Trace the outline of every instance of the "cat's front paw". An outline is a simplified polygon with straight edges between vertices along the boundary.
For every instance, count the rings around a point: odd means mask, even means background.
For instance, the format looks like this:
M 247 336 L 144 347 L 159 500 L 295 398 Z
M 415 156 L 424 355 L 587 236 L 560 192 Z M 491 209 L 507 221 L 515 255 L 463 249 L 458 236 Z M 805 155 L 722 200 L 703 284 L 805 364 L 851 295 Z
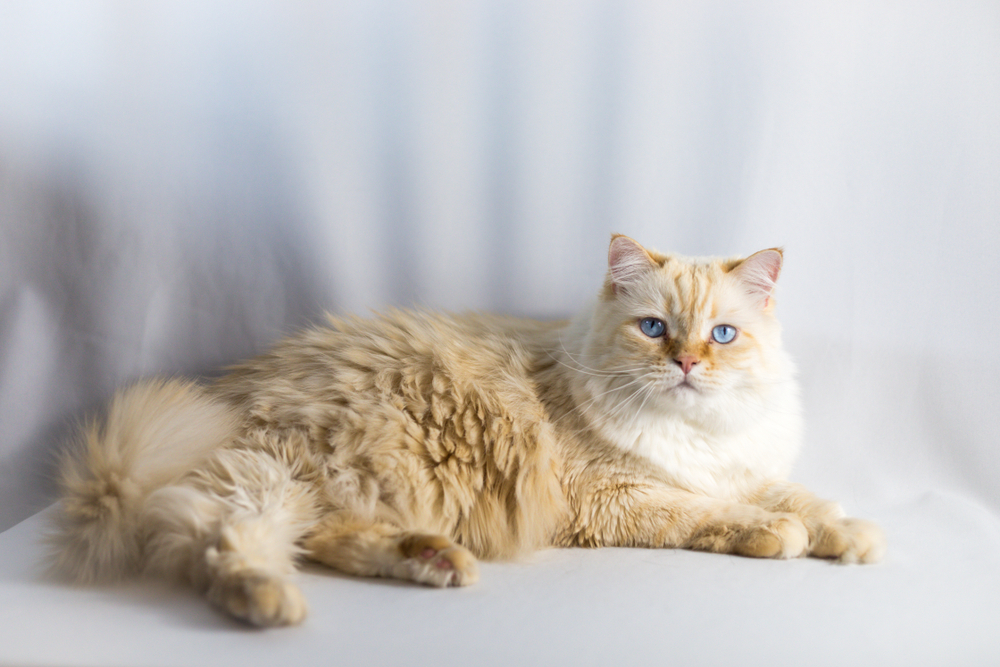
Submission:
M 706 524 L 685 546 L 692 549 L 760 558 L 790 559 L 804 555 L 809 543 L 809 534 L 803 522 L 795 515 L 782 513 L 748 512 L 740 511 L 750 516 L 728 517 L 720 521 Z
M 455 544 L 445 537 L 438 535 L 413 534 L 401 539 L 400 546 L 404 559 L 396 565 L 394 575 L 400 578 L 408 579 L 429 585 L 441 587 L 463 586 L 475 583 L 479 578 L 477 562 L 473 554 L 463 547 Z
M 804 554 L 808 544 L 808 533 L 802 522 L 796 517 L 789 515 L 776 518 L 756 526 L 746 533 L 736 544 L 735 552 L 741 555 L 753 557 L 783 559 L 796 558 Z
M 815 557 L 835 559 L 843 563 L 874 563 L 881 560 L 886 550 L 886 541 L 883 531 L 875 523 L 862 519 L 848 517 L 839 519 L 822 525 L 814 536 L 810 554 Z

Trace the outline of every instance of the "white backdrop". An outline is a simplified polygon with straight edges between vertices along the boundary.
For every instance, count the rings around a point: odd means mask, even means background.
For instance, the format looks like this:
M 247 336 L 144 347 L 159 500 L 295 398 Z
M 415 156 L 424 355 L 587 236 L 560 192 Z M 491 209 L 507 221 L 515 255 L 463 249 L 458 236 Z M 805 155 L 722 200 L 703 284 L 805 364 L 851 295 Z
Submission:
M 1000 327 L 1000 6 L 995 2 L 746 2 L 482 0 L 284 2 L 9 2 L 0 9 L 0 530 L 51 503 L 48 462 L 67 428 L 126 379 L 155 372 L 202 373 L 262 349 L 284 332 L 319 318 L 322 310 L 355 311 L 410 304 L 555 317 L 571 313 L 600 286 L 610 231 L 621 231 L 655 248 L 693 254 L 744 254 L 779 244 L 787 249 L 778 302 L 789 346 L 800 360 L 810 437 L 796 478 L 870 517 L 946 497 L 984 518 L 987 533 L 1000 530 L 1000 348 L 994 338 Z

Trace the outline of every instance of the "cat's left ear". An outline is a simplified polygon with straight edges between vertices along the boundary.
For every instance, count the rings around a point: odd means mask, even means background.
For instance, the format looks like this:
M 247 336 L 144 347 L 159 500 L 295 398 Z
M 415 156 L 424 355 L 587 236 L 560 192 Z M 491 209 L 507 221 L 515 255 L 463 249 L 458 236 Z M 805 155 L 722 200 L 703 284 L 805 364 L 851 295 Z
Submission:
M 746 288 L 747 295 L 756 301 L 763 310 L 770 306 L 772 294 L 782 267 L 783 259 L 782 249 L 774 248 L 761 251 L 754 254 L 742 261 L 731 270 L 731 274 Z

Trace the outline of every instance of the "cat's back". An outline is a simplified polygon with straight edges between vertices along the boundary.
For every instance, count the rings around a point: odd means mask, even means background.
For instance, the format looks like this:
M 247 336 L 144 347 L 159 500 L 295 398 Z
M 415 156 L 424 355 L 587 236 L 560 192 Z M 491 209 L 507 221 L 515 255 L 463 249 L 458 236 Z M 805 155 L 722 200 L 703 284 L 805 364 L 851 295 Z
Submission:
M 236 366 L 216 384 L 215 390 L 257 418 L 266 422 L 327 428 L 351 415 L 390 405 L 415 417 L 441 421 L 461 404 L 474 403 L 478 410 L 516 418 L 519 411 L 529 411 L 539 420 L 541 408 L 530 376 L 538 354 L 562 323 L 477 313 L 454 314 L 425 311 L 394 310 L 374 317 L 329 318 L 328 325 L 309 328 L 278 343 L 268 352 Z

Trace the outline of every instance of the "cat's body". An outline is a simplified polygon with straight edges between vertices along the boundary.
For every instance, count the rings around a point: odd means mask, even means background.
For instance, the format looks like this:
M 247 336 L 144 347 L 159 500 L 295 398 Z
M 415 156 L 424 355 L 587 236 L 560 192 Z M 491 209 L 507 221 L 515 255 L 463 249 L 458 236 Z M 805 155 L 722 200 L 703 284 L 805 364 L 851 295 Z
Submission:
M 621 235 L 612 240 L 607 280 L 596 302 L 571 321 L 547 323 L 490 316 L 395 312 L 373 319 L 343 319 L 292 337 L 206 388 L 173 380 L 141 383 L 116 395 L 104 424 L 87 428 L 83 450 L 68 458 L 61 474 L 64 497 L 58 520 L 56 567 L 80 580 L 102 579 L 140 570 L 187 579 L 230 614 L 258 625 L 294 624 L 306 614 L 304 600 L 289 578 L 300 555 L 357 575 L 400 577 L 439 586 L 472 584 L 478 577 L 475 558 L 505 558 L 546 546 L 605 546 L 681 547 L 781 559 L 807 554 L 865 563 L 879 559 L 885 541 L 873 523 L 843 518 L 839 507 L 785 481 L 800 441 L 800 415 L 792 365 L 783 351 L 771 294 L 782 261 L 779 251 L 764 251 L 746 260 L 693 260 L 651 253 Z

